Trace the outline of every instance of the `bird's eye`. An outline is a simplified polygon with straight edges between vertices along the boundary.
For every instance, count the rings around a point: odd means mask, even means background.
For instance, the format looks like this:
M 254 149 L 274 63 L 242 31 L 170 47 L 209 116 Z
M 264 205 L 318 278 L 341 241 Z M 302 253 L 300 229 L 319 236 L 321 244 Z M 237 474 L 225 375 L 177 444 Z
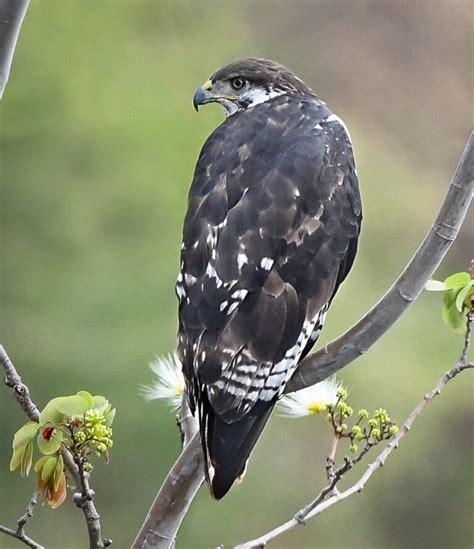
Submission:
M 241 90 L 245 85 L 245 83 L 246 83 L 244 79 L 239 77 L 235 77 L 230 82 L 233 89 L 237 90 Z

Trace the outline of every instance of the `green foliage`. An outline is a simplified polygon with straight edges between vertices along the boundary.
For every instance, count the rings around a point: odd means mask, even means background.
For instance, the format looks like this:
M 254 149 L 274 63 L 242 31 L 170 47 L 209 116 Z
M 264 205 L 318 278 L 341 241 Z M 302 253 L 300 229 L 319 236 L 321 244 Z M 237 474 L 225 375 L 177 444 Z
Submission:
M 364 453 L 371 447 L 376 445 L 381 441 L 391 439 L 399 430 L 395 422 L 392 421 L 385 410 L 380 408 L 375 410 L 371 417 L 366 409 L 360 409 L 357 415 L 358 419 L 350 429 L 347 423 L 347 418 L 353 417 L 353 408 L 346 403 L 347 391 L 339 391 L 337 404 L 328 406 L 327 421 L 331 424 L 334 434 L 339 438 L 345 438 L 350 442 L 349 451 L 355 454 L 358 450 L 357 442 L 365 442 Z
M 459 333 L 463 334 L 465 331 L 466 316 L 473 306 L 474 292 L 474 277 L 468 272 L 460 272 L 449 276 L 443 282 L 435 280 L 431 280 L 426 283 L 425 289 L 429 291 L 444 291 L 442 313 L 442 317 L 447 326 Z
M 35 462 L 36 481 L 37 487 L 43 494 L 49 505 L 53 508 L 59 507 L 66 497 L 66 480 L 61 449 L 65 448 L 69 450 L 79 468 L 89 472 L 93 469 L 88 459 L 92 453 L 109 460 L 108 450 L 113 444 L 111 426 L 116 412 L 104 397 L 99 395 L 93 396 L 88 391 L 80 391 L 75 395 L 54 398 L 48 403 L 40 414 L 39 422 L 29 421 L 15 433 L 12 446 L 13 452 L 9 469 L 13 471 L 19 468 L 21 476 L 27 476 L 31 468 L 33 457 L 33 442 L 36 436 L 38 449 L 44 455 Z

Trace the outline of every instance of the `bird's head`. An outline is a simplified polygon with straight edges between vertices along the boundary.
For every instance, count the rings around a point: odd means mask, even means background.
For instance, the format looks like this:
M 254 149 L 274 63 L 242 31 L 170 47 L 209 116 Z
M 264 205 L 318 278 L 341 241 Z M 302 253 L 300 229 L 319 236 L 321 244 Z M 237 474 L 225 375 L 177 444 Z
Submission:
M 222 104 L 227 116 L 282 95 L 306 95 L 315 96 L 314 92 L 287 68 L 278 63 L 263 59 L 248 58 L 235 61 L 225 66 L 214 73 L 207 82 L 200 87 L 195 93 L 193 103 L 196 111 L 200 105 L 215 102 Z

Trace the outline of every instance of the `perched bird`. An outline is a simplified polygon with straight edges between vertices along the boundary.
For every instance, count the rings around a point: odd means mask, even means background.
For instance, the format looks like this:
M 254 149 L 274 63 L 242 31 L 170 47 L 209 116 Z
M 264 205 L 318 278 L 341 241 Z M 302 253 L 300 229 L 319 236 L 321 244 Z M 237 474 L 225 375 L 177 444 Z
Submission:
M 208 138 L 199 156 L 189 194 L 188 208 L 184 223 L 180 270 L 176 287 L 179 304 L 178 353 L 183 366 L 191 412 L 198 413 L 208 484 L 215 499 L 222 498 L 245 469 L 247 460 L 277 401 L 302 358 L 308 353 L 320 334 L 328 308 L 340 284 L 347 276 L 355 257 L 362 216 L 358 181 L 350 138 L 345 125 L 307 85 L 284 66 L 268 60 L 249 58 L 233 62 L 217 71 L 194 95 L 194 107 L 217 101 L 224 107 L 226 119 Z

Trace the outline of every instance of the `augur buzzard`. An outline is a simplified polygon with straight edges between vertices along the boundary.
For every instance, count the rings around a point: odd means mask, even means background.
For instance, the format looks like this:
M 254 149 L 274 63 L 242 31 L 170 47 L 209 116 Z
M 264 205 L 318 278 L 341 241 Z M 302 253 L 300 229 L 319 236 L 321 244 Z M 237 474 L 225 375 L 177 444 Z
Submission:
M 218 70 L 194 95 L 194 107 L 215 101 L 224 107 L 226 119 L 208 138 L 199 156 L 189 194 L 188 208 L 184 223 L 180 270 L 176 287 L 179 304 L 178 350 L 187 384 L 187 393 L 192 413 L 198 412 L 207 479 L 213 497 L 222 498 L 245 469 L 247 460 L 277 401 L 302 358 L 310 351 L 321 331 L 327 310 L 339 286 L 348 274 L 355 257 L 362 216 L 358 181 L 350 138 L 345 125 L 308 86 L 282 65 L 268 60 L 248 58 L 236 61 Z

